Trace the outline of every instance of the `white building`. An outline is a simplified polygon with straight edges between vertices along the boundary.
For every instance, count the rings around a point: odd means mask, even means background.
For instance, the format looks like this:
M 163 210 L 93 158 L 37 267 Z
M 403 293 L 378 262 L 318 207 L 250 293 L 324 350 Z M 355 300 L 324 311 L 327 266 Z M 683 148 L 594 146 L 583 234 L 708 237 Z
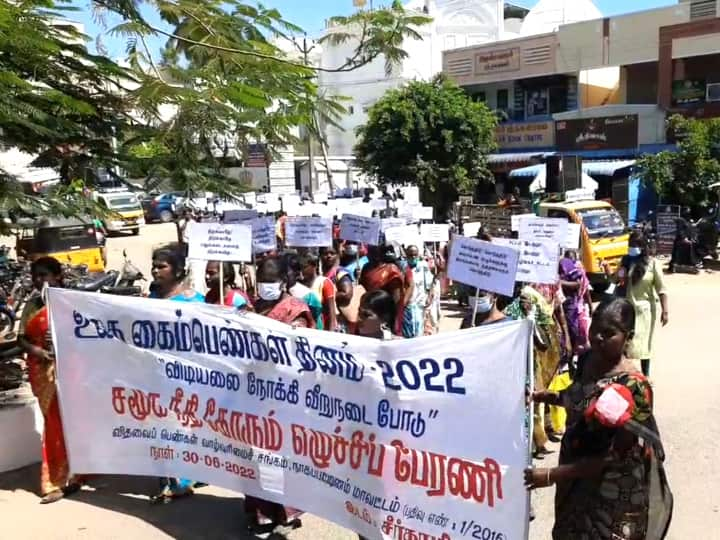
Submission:
M 428 14 L 433 19 L 431 23 L 418 29 L 423 40 L 407 40 L 403 47 L 409 56 L 399 66 L 395 66 L 388 75 L 385 70 L 385 61 L 383 57 L 356 71 L 336 73 L 320 72 L 319 79 L 320 88 L 330 95 L 346 96 L 351 99 L 345 105 L 349 112 L 342 121 L 343 130 L 332 127 L 326 128 L 330 155 L 337 158 L 351 159 L 356 139 L 355 130 L 366 122 L 368 109 L 389 90 L 397 88 L 411 80 L 426 80 L 442 71 L 442 51 L 486 43 L 517 36 L 528 10 L 509 3 L 504 0 L 411 0 L 405 4 L 406 9 Z M 342 65 L 355 51 L 358 41 L 352 39 L 343 45 L 335 46 L 328 43 L 324 45 L 320 62 L 321 68 L 332 69 Z M 331 28 L 325 32 L 347 31 L 347 28 Z

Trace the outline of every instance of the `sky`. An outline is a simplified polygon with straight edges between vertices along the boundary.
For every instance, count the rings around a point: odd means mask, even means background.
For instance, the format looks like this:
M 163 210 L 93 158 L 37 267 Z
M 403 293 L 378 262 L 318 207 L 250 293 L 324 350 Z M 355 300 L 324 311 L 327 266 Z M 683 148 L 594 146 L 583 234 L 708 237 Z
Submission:
M 262 0 L 264 6 L 278 9 L 285 19 L 301 27 L 312 37 L 317 36 L 324 27 L 324 21 L 328 18 L 335 15 L 347 15 L 354 11 L 353 0 Z M 101 39 L 111 56 L 118 60 L 123 56 L 124 48 L 124 39 L 105 35 L 108 30 L 95 22 L 89 8 L 90 0 L 74 0 L 74 4 L 81 10 L 72 17 L 85 24 L 87 34 L 94 39 L 100 33 Z M 607 16 L 677 4 L 678 0 L 593 0 L 602 13 Z M 514 4 L 530 7 L 536 4 L 538 0 L 511 0 Z M 387 4 L 390 0 L 375 0 L 376 5 Z M 112 21 L 108 21 L 106 27 L 112 27 Z M 255 0 L 248 0 L 249 4 Z

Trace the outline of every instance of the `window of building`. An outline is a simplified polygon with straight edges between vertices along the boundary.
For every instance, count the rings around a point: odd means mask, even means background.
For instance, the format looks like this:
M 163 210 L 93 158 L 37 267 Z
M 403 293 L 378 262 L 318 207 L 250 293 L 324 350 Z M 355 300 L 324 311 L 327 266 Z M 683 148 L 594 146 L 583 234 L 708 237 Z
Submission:
M 479 91 L 472 94 L 471 93 L 471 98 L 476 102 L 482 103 L 486 103 L 487 101 L 486 91 Z
M 496 108 L 502 110 L 509 110 L 509 93 L 508 89 L 498 89 L 496 99 L 497 99 Z

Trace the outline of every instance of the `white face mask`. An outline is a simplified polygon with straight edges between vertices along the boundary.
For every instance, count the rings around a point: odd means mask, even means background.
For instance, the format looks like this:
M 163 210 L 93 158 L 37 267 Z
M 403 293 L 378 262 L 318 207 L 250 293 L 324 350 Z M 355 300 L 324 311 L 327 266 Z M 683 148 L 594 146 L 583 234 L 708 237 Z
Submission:
M 266 301 L 274 301 L 279 299 L 282 293 L 282 284 L 272 282 L 268 283 L 259 282 L 257 285 L 257 291 L 260 298 Z
M 628 251 L 628 255 L 632 257 L 636 257 L 641 255 L 643 250 L 639 247 L 630 247 Z
M 480 298 L 472 297 L 469 298 L 469 306 L 472 310 L 477 312 L 479 314 L 485 314 L 491 311 L 493 307 L 494 303 L 493 298 L 490 296 L 478 297 Z

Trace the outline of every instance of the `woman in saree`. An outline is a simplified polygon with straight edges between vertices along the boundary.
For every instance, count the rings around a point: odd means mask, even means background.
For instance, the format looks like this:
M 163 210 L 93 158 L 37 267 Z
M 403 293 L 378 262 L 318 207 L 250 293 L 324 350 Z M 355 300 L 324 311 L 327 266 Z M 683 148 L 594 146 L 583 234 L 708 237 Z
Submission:
M 206 266 L 206 284 L 208 291 L 205 297 L 205 303 L 210 304 L 219 304 L 221 296 L 220 289 L 220 270 L 221 264 L 223 270 L 222 305 L 245 311 L 252 311 L 253 307 L 249 298 L 245 292 L 236 286 L 236 274 L 233 264 L 229 262 L 209 261 Z
M 80 484 L 77 479 L 69 477 L 69 467 L 60 412 L 56 385 L 55 362 L 49 326 L 49 314 L 42 292 L 45 287 L 62 287 L 62 268 L 60 263 L 52 257 L 42 257 L 33 262 L 31 268 L 32 279 L 36 294 L 29 299 L 23 311 L 19 333 L 19 344 L 27 354 L 27 364 L 30 382 L 33 393 L 37 399 L 44 421 L 40 486 L 41 504 L 53 503 L 79 490 Z
M 310 328 L 315 328 L 315 322 L 307 304 L 289 294 L 287 290 L 288 269 L 279 258 L 265 258 L 257 268 L 257 286 L 258 298 L 255 303 L 255 309 L 257 313 L 272 319 L 295 327 Z M 249 496 L 245 496 L 245 503 L 246 522 L 250 530 L 258 533 L 269 532 L 279 527 L 287 527 L 296 528 L 302 525 L 299 519 L 302 511 L 276 503 Z
M 572 354 L 577 355 L 583 354 L 587 349 L 589 345 L 588 335 L 590 319 L 592 315 L 592 300 L 590 296 L 590 284 L 583 266 L 581 262 L 577 260 L 577 254 L 569 249 L 561 260 L 559 269 L 560 281 L 565 299 L 563 303 L 563 309 L 572 348 Z
M 153 280 L 150 286 L 149 298 L 170 300 L 181 302 L 204 302 L 204 296 L 198 292 L 191 289 L 186 285 L 185 258 L 179 246 L 168 246 L 153 251 L 151 273 Z M 175 478 L 160 478 L 160 491 L 150 498 L 153 503 L 167 503 L 176 498 L 192 495 L 194 487 L 200 487 L 197 483 L 189 479 Z
M 402 272 L 395 259 L 394 250 L 391 246 L 384 247 L 378 246 L 370 246 L 368 253 L 368 262 L 362 270 L 359 282 L 367 292 L 383 290 L 392 296 L 396 306 L 397 312 L 395 333 L 400 334 L 403 314 L 408 293 L 406 289 L 409 277 Z
M 638 372 L 632 360 L 624 354 L 634 336 L 635 310 L 626 299 L 615 299 L 597 308 L 590 329 L 591 350 L 586 361 L 582 364 L 571 387 L 560 393 L 542 391 L 533 393 L 532 399 L 537 403 L 563 405 L 568 413 L 567 430 L 562 441 L 559 466 L 551 468 L 526 469 L 525 482 L 529 489 L 544 488 L 556 484 L 554 540 L 573 540 L 587 538 L 604 538 L 622 540 L 663 540 L 671 522 L 673 500 L 663 468 L 664 452 L 656 422 L 653 415 L 653 391 L 646 377 Z

